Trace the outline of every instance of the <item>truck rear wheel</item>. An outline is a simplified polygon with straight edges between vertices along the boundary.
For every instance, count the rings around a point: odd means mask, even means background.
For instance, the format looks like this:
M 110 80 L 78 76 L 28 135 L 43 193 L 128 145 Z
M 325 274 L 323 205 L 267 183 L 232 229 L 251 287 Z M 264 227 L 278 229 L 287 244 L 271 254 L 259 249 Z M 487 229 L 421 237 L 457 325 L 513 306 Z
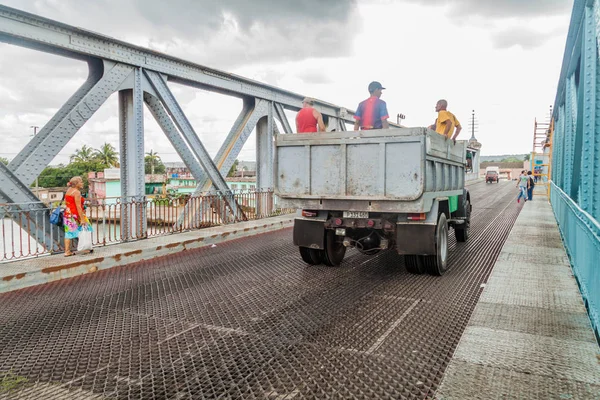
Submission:
M 322 263 L 322 259 L 321 254 L 322 250 L 311 249 L 306 247 L 299 247 L 299 250 L 302 258 L 305 263 L 312 265 L 318 265 Z
M 425 273 L 425 267 L 422 260 L 422 256 L 416 255 L 405 255 L 404 258 L 407 271 L 412 274 L 417 274 L 419 275 Z
M 464 214 L 466 217 L 463 224 L 454 226 L 456 240 L 459 242 L 466 242 L 469 237 L 470 224 L 471 208 L 470 201 L 467 199 L 465 199 L 464 204 L 465 210 Z
M 438 222 L 436 228 L 435 238 L 436 246 L 436 255 L 423 256 L 423 261 L 429 274 L 434 275 L 441 276 L 447 271 L 448 247 L 448 229 L 447 218 L 443 212 L 438 218 Z
M 342 241 L 342 237 L 336 236 L 334 230 L 327 230 L 325 236 L 325 250 L 321 251 L 323 256 L 323 264 L 330 266 L 337 266 L 341 264 L 345 255 L 346 249 Z

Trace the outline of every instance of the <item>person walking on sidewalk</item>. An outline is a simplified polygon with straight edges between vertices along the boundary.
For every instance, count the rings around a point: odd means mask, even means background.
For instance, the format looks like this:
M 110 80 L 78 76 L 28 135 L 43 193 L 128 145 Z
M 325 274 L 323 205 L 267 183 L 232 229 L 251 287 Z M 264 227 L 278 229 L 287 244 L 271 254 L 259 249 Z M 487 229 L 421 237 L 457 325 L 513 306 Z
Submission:
M 519 194 L 517 200 L 519 204 L 522 197 L 525 201 L 527 201 L 527 191 L 529 187 L 529 178 L 527 175 L 525 170 L 522 170 L 522 171 L 517 181 L 517 187 L 519 190 Z
M 83 224 L 89 224 L 89 220 L 87 218 L 83 209 L 84 199 L 81 195 L 81 191 L 83 188 L 83 181 L 81 177 L 76 176 L 71 178 L 67 185 L 69 187 L 65 195 L 65 207 L 63 221 L 65 236 L 65 257 L 71 256 L 75 254 L 71 250 L 71 243 L 73 239 L 78 239 Z
M 527 196 L 528 194 L 527 200 L 532 201 L 533 193 L 533 191 L 535 184 L 534 180 L 532 176 L 532 171 L 528 171 L 527 173 L 528 179 L 528 183 Z

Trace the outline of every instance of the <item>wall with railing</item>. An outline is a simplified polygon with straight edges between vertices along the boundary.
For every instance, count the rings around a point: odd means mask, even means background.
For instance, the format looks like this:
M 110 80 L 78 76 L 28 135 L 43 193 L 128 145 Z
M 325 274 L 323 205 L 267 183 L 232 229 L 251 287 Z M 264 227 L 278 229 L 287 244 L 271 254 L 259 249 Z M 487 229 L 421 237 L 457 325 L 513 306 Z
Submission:
M 600 7 L 600 0 L 575 0 L 554 110 L 554 130 L 552 134 L 552 146 L 551 201 L 570 260 L 588 310 L 594 330 L 600 338 L 600 119 L 600 59 L 599 55 Z
M 124 201 L 120 198 L 96 199 L 86 202 L 85 212 L 93 227 L 93 245 L 100 246 L 166 235 L 232 223 L 242 220 L 255 220 L 294 212 L 295 210 L 279 208 L 277 198 L 272 191 L 255 191 L 233 192 L 233 197 L 244 215 L 234 215 L 228 205 L 229 198 L 217 193 L 210 193 L 197 196 L 184 196 L 155 198 L 138 201 L 131 199 Z M 60 228 L 49 224 L 49 215 L 53 209 L 36 204 L 0 204 L 0 263 L 50 254 L 51 250 L 44 246 L 42 236 L 45 228 L 51 226 L 52 242 L 60 238 Z M 135 225 L 137 221 L 143 221 L 142 214 L 146 215 L 146 227 L 131 230 L 122 230 L 123 224 Z M 63 241 L 58 241 L 58 251 L 64 251 Z M 127 237 L 126 231 L 131 231 Z

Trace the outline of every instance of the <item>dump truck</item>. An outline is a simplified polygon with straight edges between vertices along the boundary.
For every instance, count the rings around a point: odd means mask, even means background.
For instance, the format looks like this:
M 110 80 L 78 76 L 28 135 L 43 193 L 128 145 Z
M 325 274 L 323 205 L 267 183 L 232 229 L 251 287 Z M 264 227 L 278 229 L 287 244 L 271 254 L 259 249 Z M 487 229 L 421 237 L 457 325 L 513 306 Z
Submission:
M 275 142 L 274 189 L 282 206 L 297 209 L 293 230 L 293 243 L 299 247 L 300 256 L 307 264 L 337 266 L 341 263 L 348 248 L 353 248 L 366 255 L 372 256 L 382 251 L 394 250 L 404 257 L 408 271 L 417 274 L 441 275 L 448 270 L 448 240 L 449 228 L 453 228 L 457 241 L 466 242 L 469 236 L 471 205 L 470 194 L 464 186 L 467 142 L 450 140 L 426 128 L 397 128 L 391 129 L 316 133 L 312 134 L 276 134 Z

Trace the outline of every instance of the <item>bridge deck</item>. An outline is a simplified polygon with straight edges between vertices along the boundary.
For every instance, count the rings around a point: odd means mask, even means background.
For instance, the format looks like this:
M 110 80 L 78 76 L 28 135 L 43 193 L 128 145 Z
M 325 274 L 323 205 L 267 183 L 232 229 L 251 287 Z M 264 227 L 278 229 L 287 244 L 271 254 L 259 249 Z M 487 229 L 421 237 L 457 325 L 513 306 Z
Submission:
M 474 207 L 471 240 L 463 245 L 450 241 L 452 269 L 442 278 L 407 274 L 400 256 L 386 252 L 372 259 L 351 251 L 340 268 L 306 267 L 292 243 L 290 228 L 166 257 L 0 295 L 0 372 L 14 388 L 0 395 L 0 399 L 68 399 L 113 398 L 117 399 L 250 398 L 290 399 L 295 398 L 432 398 L 438 387 L 497 259 L 522 207 L 515 204 L 516 190 L 513 184 L 503 182 L 496 185 L 477 184 L 470 186 Z

